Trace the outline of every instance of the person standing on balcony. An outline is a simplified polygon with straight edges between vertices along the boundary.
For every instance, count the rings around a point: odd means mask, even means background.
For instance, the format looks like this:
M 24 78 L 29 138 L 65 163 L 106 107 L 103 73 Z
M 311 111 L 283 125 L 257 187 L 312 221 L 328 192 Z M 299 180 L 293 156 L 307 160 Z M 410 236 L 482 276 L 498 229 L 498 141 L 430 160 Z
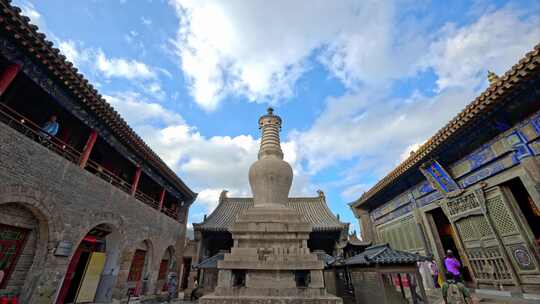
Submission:
M 52 115 L 46 123 L 41 127 L 43 131 L 45 131 L 47 135 L 52 136 L 56 136 L 56 135 L 58 132 L 59 128 L 59 124 L 57 121 L 57 117 L 56 115 Z

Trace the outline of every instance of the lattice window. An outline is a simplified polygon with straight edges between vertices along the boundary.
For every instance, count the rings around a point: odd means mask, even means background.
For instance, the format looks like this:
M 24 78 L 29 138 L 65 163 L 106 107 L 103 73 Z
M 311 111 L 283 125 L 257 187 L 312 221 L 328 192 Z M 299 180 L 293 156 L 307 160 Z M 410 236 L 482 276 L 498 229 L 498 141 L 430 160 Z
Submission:
M 476 278 L 480 280 L 486 280 L 500 282 L 512 281 L 512 276 L 498 247 L 492 247 L 490 248 L 473 248 L 467 249 L 467 253 Z
M 516 227 L 504 202 L 501 195 L 497 196 L 487 200 L 487 208 L 489 215 L 493 220 L 495 226 L 501 235 L 513 234 L 517 231 Z
M 461 238 L 466 241 L 471 240 L 473 240 L 478 238 L 474 228 L 471 222 L 471 218 L 469 217 L 470 218 L 465 218 L 455 223 L 459 231 Z
M 400 234 L 403 241 L 403 244 L 402 249 L 409 249 L 412 247 L 411 242 L 411 237 L 410 232 L 408 228 L 409 226 L 408 222 L 404 222 L 401 226 L 399 230 L 400 230 Z
M 474 216 L 459 220 L 456 224 L 460 232 L 460 234 L 463 240 L 473 240 L 491 236 L 493 234 L 488 222 L 484 216 Z
M 475 222 L 473 228 L 476 228 L 478 233 L 480 237 L 485 237 L 492 236 L 493 234 L 489 224 L 487 220 L 484 216 L 478 216 L 476 217 L 475 218 Z
M 473 193 L 467 195 L 459 197 L 454 200 L 448 202 L 447 205 L 447 209 L 450 215 L 453 216 L 464 212 L 475 208 L 479 208 L 480 206 L 478 201 Z

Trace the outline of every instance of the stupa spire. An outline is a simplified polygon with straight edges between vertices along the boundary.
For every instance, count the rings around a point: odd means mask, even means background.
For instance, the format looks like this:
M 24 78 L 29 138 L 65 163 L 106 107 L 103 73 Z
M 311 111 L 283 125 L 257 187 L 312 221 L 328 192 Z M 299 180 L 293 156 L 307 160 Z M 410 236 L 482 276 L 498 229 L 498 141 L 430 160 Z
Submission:
M 255 207 L 277 207 L 286 205 L 288 201 L 288 194 L 292 183 L 293 175 L 292 169 L 288 163 L 283 160 L 283 153 L 281 149 L 279 134 L 281 127 L 282 121 L 280 117 L 274 114 L 272 108 L 268 108 L 267 114 L 260 117 L 258 123 L 261 130 L 261 144 L 258 156 L 258 160 L 250 167 L 249 174 L 249 180 L 254 198 L 254 203 Z
M 278 116 L 273 114 L 274 109 L 270 106 L 267 110 L 267 114 L 260 117 L 259 122 L 259 130 L 260 128 L 262 133 L 261 138 L 261 144 L 258 156 L 259 159 L 263 158 L 266 156 L 274 155 L 283 160 L 283 153 L 281 149 L 279 133 L 281 129 L 282 119 Z

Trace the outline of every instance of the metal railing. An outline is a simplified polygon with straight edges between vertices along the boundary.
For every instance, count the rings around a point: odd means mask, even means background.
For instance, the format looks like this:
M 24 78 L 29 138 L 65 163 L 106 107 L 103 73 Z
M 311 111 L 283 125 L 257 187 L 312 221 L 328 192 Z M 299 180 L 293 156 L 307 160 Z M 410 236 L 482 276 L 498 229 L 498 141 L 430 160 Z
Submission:
M 4 104 L 0 102 L 0 121 L 21 133 L 33 141 L 38 143 L 73 163 L 78 165 L 81 158 L 82 153 L 59 139 L 45 132 L 40 126 Z M 120 189 L 130 195 L 132 185 L 109 170 L 103 167 L 93 160 L 88 160 L 86 166 L 86 170 L 95 174 L 96 176 Z M 137 189 L 134 196 L 140 201 L 148 205 L 159 211 L 159 202 Z M 178 221 L 178 216 L 171 212 L 161 211 L 168 216 Z

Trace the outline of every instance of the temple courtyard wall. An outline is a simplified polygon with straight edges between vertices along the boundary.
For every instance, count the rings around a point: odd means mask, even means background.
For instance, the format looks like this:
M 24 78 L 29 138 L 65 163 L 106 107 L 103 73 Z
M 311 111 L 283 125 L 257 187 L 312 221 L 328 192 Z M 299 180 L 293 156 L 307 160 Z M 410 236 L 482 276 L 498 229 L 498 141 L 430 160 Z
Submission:
M 185 218 L 179 222 L 152 208 L 96 176 L 63 158 L 0 122 L 0 224 L 24 228 L 30 231 L 26 241 L 26 245 L 10 281 L 11 288 L 20 290 L 20 303 L 54 303 L 57 297 L 71 259 L 82 239 L 97 225 L 109 227 L 112 231 L 107 237 L 105 267 L 100 277 L 96 297 L 108 302 L 127 298 L 128 288 L 127 279 L 134 254 L 137 248 L 144 244 L 147 254 L 147 264 L 144 276 L 148 279 L 143 293 L 153 295 L 162 287 L 157 284 L 159 271 L 163 256 L 170 251 L 177 261 L 181 261 L 185 235 Z

